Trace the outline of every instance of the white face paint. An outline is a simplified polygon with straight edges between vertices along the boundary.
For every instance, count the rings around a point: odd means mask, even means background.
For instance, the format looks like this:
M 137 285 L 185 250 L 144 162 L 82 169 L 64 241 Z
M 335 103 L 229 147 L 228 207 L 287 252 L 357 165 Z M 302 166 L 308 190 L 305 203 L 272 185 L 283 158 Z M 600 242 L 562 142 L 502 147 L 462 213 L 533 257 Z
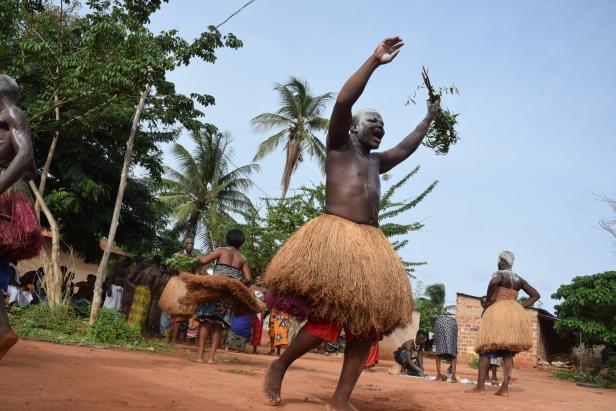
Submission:
M 373 110 L 362 110 L 354 116 L 355 121 L 352 126 L 352 131 L 356 134 L 357 138 L 361 144 L 370 149 L 377 149 L 380 145 L 382 139 L 385 133 L 383 120 L 380 114 Z

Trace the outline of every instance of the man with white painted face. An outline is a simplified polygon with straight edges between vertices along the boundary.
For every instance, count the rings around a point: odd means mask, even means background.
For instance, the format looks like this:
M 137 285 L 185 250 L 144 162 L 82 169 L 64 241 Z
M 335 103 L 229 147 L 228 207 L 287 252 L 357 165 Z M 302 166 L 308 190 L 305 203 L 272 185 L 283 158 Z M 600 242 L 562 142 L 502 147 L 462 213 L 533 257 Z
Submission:
M 344 363 L 339 383 L 328 408 L 338 410 L 354 409 L 349 401 L 372 343 L 410 322 L 413 303 L 407 274 L 397 254 L 378 226 L 380 195 L 380 174 L 386 173 L 411 155 L 419 146 L 440 107 L 439 99 L 428 104 L 428 113 L 415 129 L 391 149 L 376 153 L 385 134 L 383 118 L 376 110 L 364 109 L 352 115 L 352 108 L 361 95 L 371 75 L 379 66 L 390 63 L 398 54 L 404 44 L 400 37 L 390 37 L 381 42 L 367 60 L 346 82 L 338 95 L 330 121 L 326 147 L 326 214 L 309 221 L 285 243 L 268 267 L 265 280 L 271 291 L 268 295 L 268 305 L 309 320 L 280 358 L 272 362 L 265 381 L 265 392 L 272 402 L 279 403 L 282 380 L 287 369 L 295 360 L 325 341 L 337 341 L 341 331 L 345 330 L 346 343 Z

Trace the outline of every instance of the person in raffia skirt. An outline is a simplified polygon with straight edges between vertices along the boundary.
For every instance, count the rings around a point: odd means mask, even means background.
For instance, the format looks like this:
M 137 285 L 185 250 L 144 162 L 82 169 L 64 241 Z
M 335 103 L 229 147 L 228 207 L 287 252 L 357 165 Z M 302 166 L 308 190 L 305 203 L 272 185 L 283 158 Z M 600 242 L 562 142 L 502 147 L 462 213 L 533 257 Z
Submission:
M 376 110 L 366 109 L 352 114 L 353 105 L 360 97 L 372 74 L 379 66 L 389 63 L 396 57 L 404 43 L 399 36 L 382 41 L 367 60 L 344 84 L 333 107 L 326 144 L 326 214 L 309 221 L 284 244 L 267 268 L 264 280 L 271 291 L 267 299 L 268 306 L 308 321 L 279 359 L 272 362 L 265 379 L 265 393 L 274 404 L 279 403 L 281 386 L 286 371 L 295 360 L 325 341 L 336 342 L 344 327 L 346 340 L 345 356 L 339 383 L 327 408 L 339 410 L 352 409 L 350 398 L 373 342 L 410 322 L 413 304 L 408 276 L 399 257 L 379 227 L 380 174 L 386 173 L 406 159 L 419 147 L 440 107 L 440 100 L 429 102 L 427 115 L 412 132 L 393 148 L 377 153 L 371 152 L 379 147 L 385 132 L 383 119 Z
M 8 291 L 8 281 L 10 270 L 10 262 L 31 258 L 39 254 L 42 242 L 41 228 L 33 207 L 33 196 L 26 182 L 34 177 L 35 168 L 32 141 L 29 126 L 23 111 L 16 106 L 20 88 L 16 81 L 7 75 L 0 75 L 0 360 L 19 340 L 10 325 L 3 295 Z
M 208 364 L 214 363 L 216 351 L 221 342 L 222 330 L 230 328 L 233 317 L 252 314 L 263 310 L 264 304 L 259 301 L 246 285 L 251 279 L 249 267 L 245 259 L 239 251 L 245 240 L 244 232 L 234 228 L 227 233 L 227 246 L 218 248 L 206 256 L 198 256 L 199 262 L 204 265 L 216 261 L 212 275 L 191 275 L 183 272 L 180 277 L 186 282 L 187 290 L 187 295 L 179 300 L 183 304 L 197 304 L 196 319 L 200 322 L 199 345 L 197 362 L 204 362 L 204 355 L 205 345 L 212 328 L 212 347 L 209 355 Z
M 485 382 L 491 358 L 502 357 L 502 362 L 504 374 L 503 382 L 496 394 L 507 396 L 513 361 L 513 356 L 517 353 L 528 350 L 532 345 L 532 335 L 528 318 L 524 309 L 532 306 L 540 297 L 539 292 L 525 280 L 512 271 L 514 256 L 510 251 L 504 251 L 499 255 L 498 266 L 498 271 L 494 273 L 488 287 L 485 305 L 487 307 L 483 313 L 475 346 L 475 350 L 481 357 L 477 386 L 469 392 L 483 392 L 485 388 Z M 522 305 L 518 301 L 519 289 L 524 291 L 530 296 Z

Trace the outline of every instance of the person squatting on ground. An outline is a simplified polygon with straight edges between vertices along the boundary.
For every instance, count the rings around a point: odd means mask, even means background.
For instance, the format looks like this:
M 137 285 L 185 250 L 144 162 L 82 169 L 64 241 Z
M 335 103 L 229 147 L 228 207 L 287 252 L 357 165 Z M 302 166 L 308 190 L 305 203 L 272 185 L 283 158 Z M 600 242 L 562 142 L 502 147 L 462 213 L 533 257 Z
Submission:
M 457 336 L 458 332 L 457 322 L 452 315 L 441 315 L 436 320 L 434 326 L 434 342 L 435 348 L 434 353 L 436 356 L 436 370 L 437 372 L 436 381 L 447 381 L 446 375 L 441 374 L 441 361 L 451 362 L 451 382 L 456 383 Z
M 400 365 L 401 365 L 406 375 L 423 377 L 425 374 L 424 372 L 422 351 L 426 342 L 426 335 L 420 330 L 416 335 L 416 337 L 403 343 L 394 353 L 394 360 Z
M 214 363 L 216 351 L 221 342 L 222 328 L 228 329 L 234 316 L 239 316 L 256 313 L 262 309 L 262 305 L 245 284 L 249 283 L 251 278 L 248 264 L 239 249 L 243 244 L 245 239 L 244 234 L 241 230 L 233 229 L 228 232 L 226 237 L 228 246 L 218 248 L 208 255 L 198 257 L 199 262 L 204 265 L 216 261 L 212 275 L 201 276 L 184 273 L 180 276 L 187 284 L 187 295 L 179 300 L 185 304 L 197 304 L 196 317 L 200 322 L 199 345 L 197 362 L 204 362 L 204 350 L 211 328 L 211 336 L 212 346 L 209 356 L 208 363 Z
M 511 271 L 515 256 L 510 251 L 504 251 L 499 255 L 498 266 L 498 271 L 494 273 L 488 287 L 486 301 L 486 308 L 482 316 L 475 348 L 481 359 L 478 374 L 478 381 L 476 387 L 468 392 L 485 392 L 485 382 L 490 364 L 490 358 L 502 357 L 503 373 L 503 382 L 496 394 L 504 396 L 508 395 L 508 389 L 513 363 L 513 356 L 517 353 L 527 350 L 532 347 L 532 336 L 529 322 L 524 309 L 531 306 L 540 298 L 540 294 L 522 278 Z M 522 305 L 518 301 L 518 294 L 520 289 L 524 291 L 530 296 Z
M 309 221 L 286 242 L 268 266 L 265 277 L 270 292 L 267 299 L 268 305 L 308 321 L 281 356 L 271 364 L 265 379 L 265 393 L 273 403 L 279 403 L 281 386 L 286 371 L 295 360 L 325 341 L 336 341 L 344 328 L 347 342 L 341 376 L 328 408 L 341 410 L 353 409 L 349 400 L 363 367 L 372 343 L 411 321 L 413 304 L 408 276 L 397 254 L 378 226 L 380 191 L 379 175 L 387 172 L 407 158 L 418 148 L 439 108 L 441 102 L 428 103 L 428 114 L 411 133 L 392 149 L 377 153 L 371 152 L 379 147 L 384 134 L 384 124 L 381 115 L 373 109 L 362 110 L 352 115 L 352 107 L 361 95 L 371 75 L 379 66 L 389 63 L 396 57 L 404 43 L 400 37 L 393 37 L 384 40 L 360 68 L 346 82 L 339 93 L 331 116 L 326 146 L 326 214 Z
M 0 75 L 0 298 L 1 302 L 0 307 L 0 361 L 17 341 L 18 337 L 11 328 L 4 300 L 4 293 L 8 290 L 9 262 L 31 258 L 39 254 L 42 243 L 41 229 L 33 208 L 33 196 L 26 182 L 34 177 L 35 169 L 33 149 L 29 126 L 23 111 L 16 106 L 19 90 L 17 82 L 9 76 Z

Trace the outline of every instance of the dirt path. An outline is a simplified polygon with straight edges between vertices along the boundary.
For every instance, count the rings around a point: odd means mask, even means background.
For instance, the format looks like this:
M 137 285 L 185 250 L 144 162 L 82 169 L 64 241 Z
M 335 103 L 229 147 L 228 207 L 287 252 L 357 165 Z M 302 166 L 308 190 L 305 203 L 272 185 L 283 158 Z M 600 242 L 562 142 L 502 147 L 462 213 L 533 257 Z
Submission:
M 120 351 L 56 345 L 22 340 L 0 364 L 2 379 L 0 387 L 0 409 L 5 410 L 207 410 L 268 410 L 277 408 L 268 405 L 261 393 L 262 379 L 271 358 L 267 356 L 229 353 L 222 352 L 216 365 L 201 365 L 187 360 L 195 354 L 184 350 L 169 354 Z M 491 387 L 486 395 L 466 394 L 469 385 L 440 383 L 387 374 L 390 363 L 384 362 L 375 373 L 363 373 L 353 397 L 353 404 L 361 410 L 513 410 L 518 411 L 523 401 L 527 407 L 541 411 L 574 410 L 616 410 L 616 391 L 584 388 L 552 378 L 548 373 L 535 370 L 515 370 L 515 376 L 519 378 L 508 399 L 491 395 L 495 389 Z M 334 389 L 341 362 L 340 358 L 311 354 L 299 361 L 289 372 L 283 388 L 283 410 L 321 410 Z M 474 371 L 463 367 L 462 377 L 473 378 Z

